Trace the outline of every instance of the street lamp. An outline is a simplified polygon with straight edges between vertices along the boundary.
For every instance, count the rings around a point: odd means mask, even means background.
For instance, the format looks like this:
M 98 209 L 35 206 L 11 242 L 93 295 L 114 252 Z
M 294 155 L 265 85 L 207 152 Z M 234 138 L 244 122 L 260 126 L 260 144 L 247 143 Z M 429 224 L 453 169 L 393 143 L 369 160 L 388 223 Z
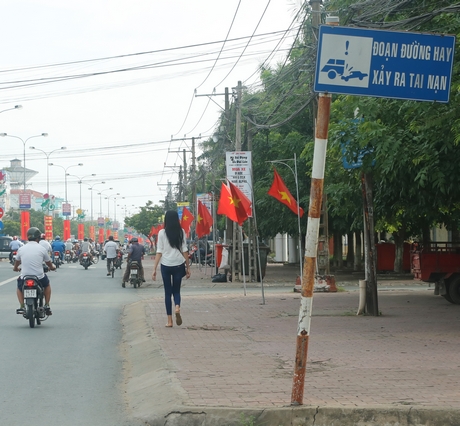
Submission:
M 117 197 L 114 197 L 114 222 L 116 222 L 116 209 L 117 205 L 116 203 Z M 120 199 L 125 199 L 125 197 L 120 197 Z
M 104 180 L 103 182 L 93 184 L 93 185 L 88 188 L 91 192 L 91 223 L 93 220 L 93 190 L 96 185 L 98 185 L 105 184 Z
M 32 146 L 28 149 L 36 150 L 41 152 L 45 154 L 47 162 L 47 192 L 48 196 L 50 196 L 49 187 L 49 158 L 51 155 L 53 153 L 57 151 L 64 150 L 68 148 L 64 147 L 65 146 L 58 148 L 49 152 L 44 152 L 46 151 L 37 148 L 33 146 Z M 49 203 L 48 205 L 48 214 L 49 212 Z
M 84 179 L 88 177 L 92 177 L 97 175 L 93 173 L 93 174 L 82 176 L 84 177 L 75 176 L 77 175 L 72 175 L 68 174 L 68 176 L 78 177 L 78 182 L 80 186 L 80 203 L 79 207 L 82 212 L 83 212 L 82 205 L 82 195 L 81 186 L 83 182 L 83 178 Z
M 114 189 L 113 188 L 109 188 L 104 190 L 103 190 L 98 193 L 98 194 L 100 197 L 100 216 L 103 216 L 102 205 L 102 195 L 105 191 L 109 191 Z
M 22 105 L 17 105 L 12 108 L 10 108 L 0 111 L 0 113 L 1 113 L 12 110 L 18 109 L 22 109 Z
M 26 170 L 25 151 L 25 147 L 28 140 L 32 138 L 39 137 L 47 137 L 49 133 L 42 133 L 38 135 L 31 136 L 26 139 L 25 140 L 18 136 L 10 135 L 6 133 L 0 133 L 1 138 L 2 137 L 10 137 L 18 139 L 22 141 L 23 145 L 23 163 L 24 175 L 23 192 L 25 195 L 26 191 Z
M 82 166 L 83 166 L 83 163 L 80 163 L 66 167 L 57 164 L 51 163 L 47 164 L 50 166 L 55 166 L 59 167 L 63 169 L 65 173 L 65 201 L 66 205 L 68 203 L 67 194 L 67 177 L 68 175 L 67 170 L 71 168 L 71 167 Z
M 120 195 L 120 193 L 116 193 L 112 194 L 108 196 L 107 196 L 104 198 L 108 200 L 108 217 L 110 220 L 109 206 L 110 198 L 114 196 Z

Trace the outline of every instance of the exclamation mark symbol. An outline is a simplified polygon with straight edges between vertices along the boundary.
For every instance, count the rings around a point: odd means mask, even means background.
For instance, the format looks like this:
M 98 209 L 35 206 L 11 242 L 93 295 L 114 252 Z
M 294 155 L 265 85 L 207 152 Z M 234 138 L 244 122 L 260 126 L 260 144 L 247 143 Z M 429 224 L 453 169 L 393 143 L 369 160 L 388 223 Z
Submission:
M 345 55 L 348 55 L 349 41 L 346 41 L 346 50 Z

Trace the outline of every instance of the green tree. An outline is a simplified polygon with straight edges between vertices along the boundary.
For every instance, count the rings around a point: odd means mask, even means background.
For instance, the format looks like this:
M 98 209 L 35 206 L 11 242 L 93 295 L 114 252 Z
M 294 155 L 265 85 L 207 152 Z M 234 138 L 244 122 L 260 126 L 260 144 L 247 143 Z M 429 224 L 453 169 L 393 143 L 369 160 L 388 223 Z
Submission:
M 165 212 L 165 208 L 162 206 L 155 205 L 150 201 L 148 201 L 145 206 L 141 207 L 140 212 L 130 217 L 125 217 L 125 224 L 128 226 L 133 227 L 136 231 L 145 235 L 149 234 L 152 226 L 156 226 L 159 224 L 163 223 L 163 220 Z

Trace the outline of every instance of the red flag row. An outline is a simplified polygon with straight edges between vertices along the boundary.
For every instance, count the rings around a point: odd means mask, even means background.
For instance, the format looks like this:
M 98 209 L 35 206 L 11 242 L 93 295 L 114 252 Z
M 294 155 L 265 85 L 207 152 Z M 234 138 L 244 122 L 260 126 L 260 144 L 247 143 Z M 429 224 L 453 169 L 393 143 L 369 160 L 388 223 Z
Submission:
M 252 217 L 252 203 L 240 189 L 229 180 L 227 185 L 222 182 L 221 189 L 221 193 L 218 205 L 217 214 L 224 215 L 241 226 L 249 217 Z M 275 168 L 274 170 L 274 179 L 268 193 L 270 195 L 280 202 L 286 205 L 292 211 L 302 217 L 305 211 L 298 205 L 296 200 L 292 195 Z M 208 235 L 213 224 L 213 219 L 206 206 L 199 200 L 198 205 L 196 223 L 196 233 L 199 238 L 203 236 Z M 181 225 L 188 236 L 191 225 L 195 218 L 187 208 L 183 206 Z M 149 236 L 149 238 L 158 234 L 159 230 L 163 228 L 163 224 L 156 227 L 152 226 Z

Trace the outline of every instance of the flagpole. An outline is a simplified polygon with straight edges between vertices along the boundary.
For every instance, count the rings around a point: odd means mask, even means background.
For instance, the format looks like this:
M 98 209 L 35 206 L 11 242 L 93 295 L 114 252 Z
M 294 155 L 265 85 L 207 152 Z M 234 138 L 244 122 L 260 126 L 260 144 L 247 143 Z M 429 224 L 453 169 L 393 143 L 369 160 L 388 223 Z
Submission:
M 268 161 L 266 162 L 275 163 L 279 163 L 284 165 L 290 169 L 294 176 L 295 180 L 296 189 L 297 205 L 298 230 L 299 242 L 299 262 L 300 272 L 299 276 L 300 280 L 300 284 L 302 284 L 303 274 L 302 261 L 302 255 L 301 250 L 302 246 L 301 244 L 302 240 L 300 216 L 300 210 L 299 189 L 297 173 L 297 166 L 296 155 L 294 152 L 294 158 L 280 160 L 276 160 Z M 294 161 L 294 165 L 295 171 L 286 163 L 283 161 Z
M 262 305 L 266 305 L 265 304 L 264 285 L 262 273 L 262 269 L 260 255 L 260 248 L 258 231 L 257 224 L 256 212 L 255 205 L 254 192 L 252 191 L 253 196 L 252 203 L 252 211 L 254 220 L 254 224 L 256 236 L 257 253 L 259 274 L 261 283 L 262 301 Z M 256 281 L 257 279 L 257 271 L 256 273 Z
M 242 254 L 241 258 L 242 264 L 243 277 L 244 293 L 245 297 L 246 295 L 246 280 L 244 256 L 244 244 L 243 239 L 242 226 L 238 225 L 240 232 L 239 238 L 240 238 L 241 243 L 241 247 L 243 247 L 243 250 L 241 250 Z M 250 255 L 248 249 L 248 260 Z

